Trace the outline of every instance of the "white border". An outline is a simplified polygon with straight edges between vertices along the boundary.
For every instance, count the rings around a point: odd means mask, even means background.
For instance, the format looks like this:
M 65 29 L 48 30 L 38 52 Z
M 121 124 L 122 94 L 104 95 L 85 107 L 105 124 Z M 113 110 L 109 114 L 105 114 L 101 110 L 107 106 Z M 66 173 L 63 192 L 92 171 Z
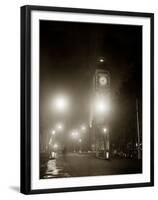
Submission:
M 31 59 L 32 57 L 31 64 L 31 102 L 32 108 L 31 125 L 32 123 L 31 132 L 31 189 L 43 189 L 77 187 L 84 186 L 109 185 L 118 184 L 133 183 L 150 182 L 150 19 L 141 17 L 132 17 L 104 15 L 88 14 L 71 13 L 59 12 L 37 11 L 31 11 Z M 69 178 L 64 178 L 41 180 L 39 178 L 39 19 L 47 20 L 66 21 L 84 22 L 88 22 L 118 24 L 139 25 L 143 25 L 143 174 L 125 175 L 120 175 L 104 176 Z

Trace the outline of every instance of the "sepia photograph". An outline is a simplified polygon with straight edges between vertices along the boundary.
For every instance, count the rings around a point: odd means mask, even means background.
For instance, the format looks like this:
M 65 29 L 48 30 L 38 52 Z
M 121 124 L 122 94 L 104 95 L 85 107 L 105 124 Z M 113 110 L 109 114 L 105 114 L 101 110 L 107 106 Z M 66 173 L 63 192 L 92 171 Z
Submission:
M 39 47 L 40 59 L 39 72 L 39 83 L 40 87 L 39 96 L 39 153 L 40 157 L 39 164 L 39 175 L 40 179 L 66 178 L 70 177 L 101 176 L 113 175 L 134 174 L 142 174 L 142 155 L 143 149 L 142 140 L 143 136 L 142 131 L 142 26 L 136 25 L 127 25 L 80 22 L 75 22 L 44 20 L 40 20 L 39 25 Z
M 21 192 L 25 194 L 35 194 L 61 192 L 95 190 L 154 186 L 154 30 L 154 14 L 147 13 L 85 9 L 39 6 L 28 6 L 21 7 L 21 134 Z

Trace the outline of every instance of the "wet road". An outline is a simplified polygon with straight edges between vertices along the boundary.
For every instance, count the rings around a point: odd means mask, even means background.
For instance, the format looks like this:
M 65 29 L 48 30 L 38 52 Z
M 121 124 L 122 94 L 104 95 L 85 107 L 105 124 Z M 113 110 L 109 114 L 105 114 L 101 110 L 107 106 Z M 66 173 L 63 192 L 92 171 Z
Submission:
M 137 173 L 141 173 L 141 161 L 136 160 L 122 159 L 118 159 L 107 161 L 109 160 L 104 160 L 96 158 L 94 157 L 96 156 L 86 153 L 70 153 L 65 156 L 58 155 L 56 159 L 51 159 L 46 163 L 46 167 L 42 174 L 41 173 L 41 178 L 48 178 L 67 177 L 88 176 L 107 175 L 126 174 Z
M 48 178 L 63 177 L 68 177 L 70 176 L 66 171 L 65 172 L 63 167 L 57 166 L 57 161 L 56 159 L 52 159 L 48 161 L 47 164 L 47 168 L 43 177 L 44 178 Z

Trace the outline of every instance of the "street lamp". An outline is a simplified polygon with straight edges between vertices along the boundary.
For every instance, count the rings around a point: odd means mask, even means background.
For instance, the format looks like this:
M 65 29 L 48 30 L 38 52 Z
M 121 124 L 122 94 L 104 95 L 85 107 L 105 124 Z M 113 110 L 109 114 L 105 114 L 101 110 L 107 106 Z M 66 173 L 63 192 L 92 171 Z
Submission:
M 58 125 L 57 123 L 57 130 L 62 131 L 63 130 L 63 126 L 60 122 Z
M 79 135 L 78 131 L 73 131 L 71 134 L 71 136 L 73 140 L 73 148 L 74 150 L 72 151 L 76 152 L 75 147 L 75 142 Z
M 72 133 L 72 137 L 75 139 L 77 139 L 79 134 L 78 131 L 73 131 Z
M 83 124 L 81 127 L 82 132 L 83 131 L 87 130 L 86 129 L 86 128 Z
M 103 132 L 106 133 L 107 132 L 107 128 L 103 128 Z
M 109 138 L 109 132 L 107 128 L 105 127 L 103 127 L 103 129 L 104 137 L 103 135 L 104 141 L 104 155 L 105 159 L 109 159 L 109 150 L 110 146 L 108 145 L 110 145 L 109 141 L 110 143 Z
M 57 154 L 57 151 L 59 146 L 56 142 L 53 146 L 54 151 L 52 153 L 52 157 L 55 158 L 56 158 Z
M 60 112 L 63 112 L 67 109 L 68 105 L 68 99 L 64 96 L 57 96 L 54 100 L 53 104 L 54 102 L 53 108 L 54 106 L 56 110 Z
M 56 149 L 58 148 L 58 144 L 55 143 L 53 146 L 55 150 Z
M 81 154 L 82 150 L 82 146 L 81 148 L 82 144 L 82 139 L 80 137 L 79 141 L 80 145 L 79 149 L 80 147 L 79 151 Z
M 52 130 L 52 135 L 55 135 L 56 131 L 54 130 Z
M 104 61 L 103 57 L 102 59 L 101 57 L 99 60 L 100 63 L 103 63 Z

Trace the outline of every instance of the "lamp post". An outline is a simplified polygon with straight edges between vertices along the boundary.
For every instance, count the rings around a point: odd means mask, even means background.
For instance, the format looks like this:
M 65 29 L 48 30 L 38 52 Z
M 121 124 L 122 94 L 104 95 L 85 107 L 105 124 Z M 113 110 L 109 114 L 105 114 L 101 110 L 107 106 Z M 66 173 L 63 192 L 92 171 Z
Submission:
M 105 159 L 109 159 L 109 154 L 110 146 L 109 135 L 109 131 L 105 126 L 103 129 L 104 146 L 104 157 Z
M 76 152 L 75 147 L 75 142 L 78 138 L 79 134 L 77 130 L 76 130 L 72 132 L 71 135 L 71 136 L 73 140 L 73 146 L 74 152 Z
M 49 141 L 49 150 L 50 158 L 55 158 L 55 155 L 53 151 L 52 153 L 52 147 L 54 151 L 54 146 L 53 145 L 55 141 L 55 137 L 56 131 L 53 129 L 51 133 L 51 135 Z
M 62 94 L 57 94 L 59 95 L 54 96 L 52 100 L 51 101 L 51 105 L 54 112 L 55 114 L 56 112 L 57 117 L 61 116 L 62 114 L 62 118 L 64 114 L 68 112 L 67 111 L 69 107 L 69 99 L 66 95 Z M 61 137 L 57 137 L 57 138 L 55 136 L 55 134 L 63 131 L 64 129 L 64 125 L 61 123 L 59 123 L 55 125 L 55 130 L 52 131 L 52 136 L 54 136 L 55 138 L 56 139 L 58 139 L 59 142 L 59 139 L 62 145 L 62 139 Z M 57 141 L 55 139 L 55 142 Z
M 81 154 L 82 150 L 82 139 L 81 138 L 79 139 L 80 149 L 79 151 Z

